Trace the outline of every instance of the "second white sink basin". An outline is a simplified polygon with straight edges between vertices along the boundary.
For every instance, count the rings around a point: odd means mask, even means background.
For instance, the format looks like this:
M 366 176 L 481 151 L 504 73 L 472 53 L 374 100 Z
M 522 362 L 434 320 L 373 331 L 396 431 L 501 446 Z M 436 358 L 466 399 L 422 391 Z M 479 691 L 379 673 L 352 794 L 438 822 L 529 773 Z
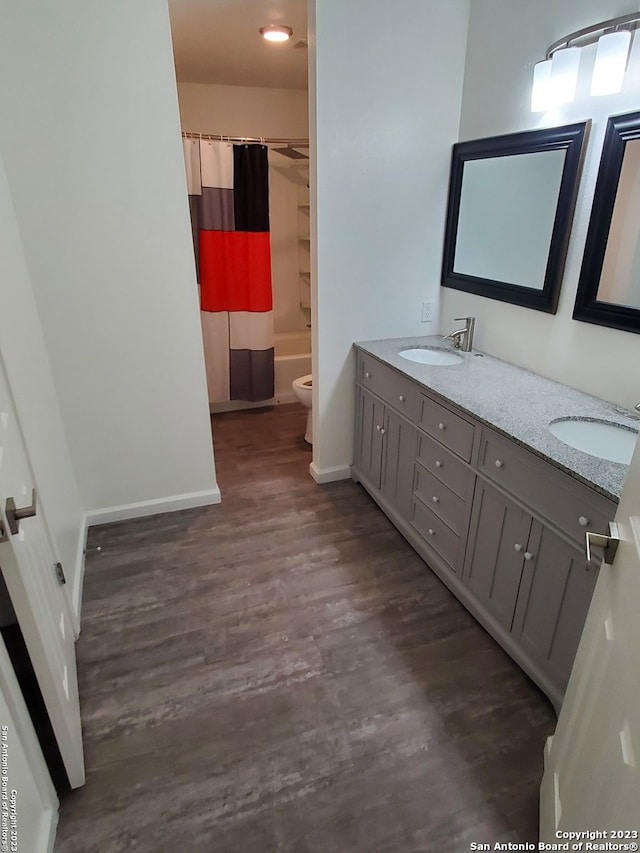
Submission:
M 551 422 L 549 426 L 550 432 L 566 444 L 574 448 L 599 458 L 629 465 L 631 460 L 635 446 L 638 433 L 631 428 L 610 422 L 595 420 L 562 418 Z
M 417 363 L 443 366 L 456 364 L 462 362 L 463 358 L 458 354 L 453 352 L 449 349 L 432 347 L 420 347 L 400 351 L 399 354 L 404 359 Z

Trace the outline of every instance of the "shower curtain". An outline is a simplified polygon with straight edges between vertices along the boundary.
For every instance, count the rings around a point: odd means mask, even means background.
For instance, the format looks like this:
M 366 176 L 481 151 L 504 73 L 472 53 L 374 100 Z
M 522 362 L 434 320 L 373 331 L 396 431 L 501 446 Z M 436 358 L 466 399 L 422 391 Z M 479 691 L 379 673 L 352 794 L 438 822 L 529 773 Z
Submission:
M 197 273 L 200 287 L 200 304 L 209 400 L 213 403 L 232 400 L 261 401 L 274 397 L 274 340 L 268 200 L 268 163 L 266 146 L 259 144 L 234 144 L 222 141 L 184 138 L 183 142 Z

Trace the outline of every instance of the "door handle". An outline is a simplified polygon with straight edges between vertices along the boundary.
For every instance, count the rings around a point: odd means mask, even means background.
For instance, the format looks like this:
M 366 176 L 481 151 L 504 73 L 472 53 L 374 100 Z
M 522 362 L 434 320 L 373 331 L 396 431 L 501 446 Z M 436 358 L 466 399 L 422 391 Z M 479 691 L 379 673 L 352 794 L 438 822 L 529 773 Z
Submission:
M 604 559 L 606 563 L 611 564 L 615 557 L 620 539 L 618 525 L 614 522 L 609 522 L 609 535 L 595 533 L 590 531 L 586 532 L 585 536 L 586 542 L 586 550 L 587 562 L 592 562 L 591 553 L 591 548 L 594 547 L 602 548 L 604 552 Z
M 36 516 L 36 491 L 33 487 L 31 505 L 21 508 L 17 508 L 13 497 L 7 498 L 5 506 L 5 513 L 10 532 L 15 536 L 19 531 L 19 522 L 24 519 Z

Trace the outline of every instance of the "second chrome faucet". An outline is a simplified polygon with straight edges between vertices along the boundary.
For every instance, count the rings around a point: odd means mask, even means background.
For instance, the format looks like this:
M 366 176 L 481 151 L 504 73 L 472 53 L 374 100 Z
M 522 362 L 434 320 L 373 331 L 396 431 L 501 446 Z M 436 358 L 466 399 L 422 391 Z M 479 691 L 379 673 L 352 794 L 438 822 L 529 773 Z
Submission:
M 476 317 L 468 317 L 464 318 L 454 318 L 455 322 L 464 321 L 465 327 L 446 335 L 443 339 L 452 339 L 454 347 L 465 352 L 471 351 L 473 347 L 473 340 Z

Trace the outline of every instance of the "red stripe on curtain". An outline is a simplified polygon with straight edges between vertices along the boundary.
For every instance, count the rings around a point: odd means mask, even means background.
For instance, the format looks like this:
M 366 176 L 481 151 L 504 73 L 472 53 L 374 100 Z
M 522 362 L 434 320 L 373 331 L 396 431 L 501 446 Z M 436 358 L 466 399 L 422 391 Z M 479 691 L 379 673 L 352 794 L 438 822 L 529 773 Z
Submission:
M 258 312 L 271 311 L 273 307 L 271 280 L 270 238 L 269 232 L 209 231 L 199 231 L 201 306 L 202 311 L 251 311 Z

